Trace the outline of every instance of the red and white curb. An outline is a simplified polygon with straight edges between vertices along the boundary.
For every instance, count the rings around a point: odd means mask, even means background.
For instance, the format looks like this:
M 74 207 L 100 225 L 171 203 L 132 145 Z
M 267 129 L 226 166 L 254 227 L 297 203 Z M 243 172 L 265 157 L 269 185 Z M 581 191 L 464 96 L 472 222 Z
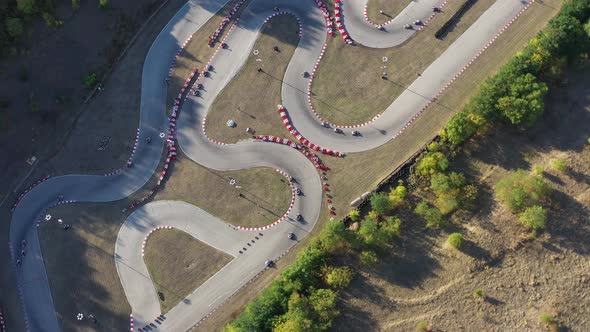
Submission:
M 281 10 L 275 13 L 274 13 L 266 18 L 263 22 L 263 24 L 267 24 L 271 19 L 280 15 L 289 15 L 295 18 L 298 24 L 298 35 L 301 39 L 303 32 L 303 27 L 300 18 L 294 13 L 290 11 L 285 10 Z
M 235 229 L 245 231 L 257 231 L 266 230 L 271 228 L 277 225 L 287 218 L 291 212 L 293 208 L 295 202 L 296 196 L 296 191 L 295 187 L 292 182 L 292 177 L 285 172 L 277 169 L 273 170 L 277 172 L 287 178 L 289 185 L 291 189 L 291 200 L 288 208 L 286 212 L 276 221 L 268 225 L 259 227 L 247 227 L 232 225 Z
M 228 37 L 235 28 L 236 28 L 239 16 L 232 25 L 224 37 L 222 41 L 218 46 L 206 65 L 204 70 L 207 70 L 210 66 L 219 51 L 223 46 Z M 208 136 L 206 129 L 207 113 L 203 119 L 201 125 L 203 133 L 208 140 L 213 143 L 220 145 L 227 145 L 226 143 L 215 140 Z M 197 90 L 200 81 L 204 76 L 206 71 L 202 71 L 200 75 L 197 78 L 193 86 L 197 86 Z
M 132 151 L 128 159 L 125 164 L 118 169 L 112 171 L 108 173 L 105 173 L 104 176 L 111 176 L 115 175 L 119 173 L 125 169 L 131 166 L 133 162 L 133 158 L 137 149 L 138 144 L 139 140 L 140 131 L 139 127 L 136 131 L 136 135 Z
M 392 138 L 394 139 L 398 137 L 405 130 L 434 102 L 450 87 L 452 83 L 456 81 L 466 70 L 470 66 L 483 54 L 485 50 L 491 46 L 497 39 L 503 33 L 515 22 L 517 18 L 525 12 L 525 11 L 536 1 L 532 0 L 527 4 L 493 37 L 467 64 L 448 82 L 445 85 L 430 101 L 403 126 Z
M 335 7 L 334 14 L 336 26 L 338 29 L 342 37 L 344 42 L 349 45 L 353 43 L 353 42 L 345 28 L 341 15 L 343 5 L 341 0 L 335 0 Z
M 148 239 L 150 235 L 156 231 L 165 229 L 168 230 L 174 229 L 174 227 L 170 226 L 158 226 L 150 231 L 144 238 L 142 242 L 141 253 L 142 258 L 144 257 L 145 251 L 145 247 Z
M 327 6 L 320 0 L 314 0 L 316 4 L 320 9 L 323 13 L 326 24 L 326 31 L 329 36 L 334 36 L 333 30 L 332 19 L 328 10 Z
M 311 149 L 324 154 L 332 156 L 343 157 L 346 155 L 340 152 L 329 149 L 323 148 L 311 142 L 298 132 L 292 124 L 289 117 L 286 109 L 282 105 L 278 105 L 278 111 L 281 117 L 283 123 L 286 129 L 305 146 Z
M 174 65 L 175 67 L 178 58 L 182 52 L 186 47 L 193 37 L 193 35 L 187 38 L 187 39 L 181 46 L 171 61 L 169 68 L 169 71 L 166 80 L 167 80 L 172 76 L 174 69 Z
M 227 15 L 223 18 L 215 32 L 214 32 L 212 36 L 209 37 L 208 41 L 208 45 L 209 47 L 213 47 L 218 38 L 223 31 L 226 26 L 231 22 L 231 20 L 235 14 L 239 11 L 240 7 L 244 4 L 246 0 L 239 0 L 234 6 Z
M 44 182 L 50 178 L 50 175 L 48 175 L 43 178 L 36 181 L 23 191 L 15 201 L 11 208 L 11 212 L 13 212 L 16 207 L 25 196 L 34 188 L 43 182 Z

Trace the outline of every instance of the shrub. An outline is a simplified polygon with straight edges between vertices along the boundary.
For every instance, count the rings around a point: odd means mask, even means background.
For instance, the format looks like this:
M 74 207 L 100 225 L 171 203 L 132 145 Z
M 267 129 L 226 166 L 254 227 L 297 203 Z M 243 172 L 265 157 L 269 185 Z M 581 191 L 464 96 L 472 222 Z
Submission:
M 373 266 L 378 262 L 378 258 L 375 252 L 374 252 L 370 250 L 366 250 L 368 251 L 363 251 L 360 256 L 361 264 L 365 266 Z
M 31 15 L 34 13 L 35 9 L 35 0 L 16 0 L 17 6 L 18 11 L 19 11 L 25 15 Z
M 428 322 L 423 320 L 421 321 L 419 321 L 416 326 L 415 329 L 416 332 L 427 332 L 431 331 L 431 328 Z
M 391 190 L 388 196 L 390 208 L 395 209 L 401 207 L 404 203 L 405 199 L 407 195 L 407 189 L 404 185 L 400 183 L 399 185 Z
M 544 173 L 544 168 L 541 166 L 534 166 L 533 169 L 533 174 L 538 176 L 542 176 Z
M 337 268 L 333 268 L 329 269 L 329 271 L 326 276 L 326 282 L 329 286 L 337 289 L 341 289 L 347 287 L 350 283 L 353 277 L 353 271 L 348 267 L 341 267 Z
M 416 205 L 415 213 L 422 217 L 426 222 L 427 228 L 438 228 L 442 226 L 444 222 L 441 212 L 437 208 L 429 206 L 429 204 L 423 201 Z
M 416 169 L 417 173 L 421 176 L 428 177 L 436 173 L 447 171 L 449 164 L 447 157 L 441 152 L 430 152 L 422 156 L 416 165 Z
M 462 234 L 458 233 L 454 233 L 450 234 L 447 241 L 449 245 L 458 250 L 460 250 L 464 244 L 464 240 Z
M 551 167 L 555 170 L 563 173 L 567 171 L 568 170 L 568 166 L 566 161 L 563 159 L 553 159 L 551 162 Z
M 98 80 L 97 76 L 95 73 L 91 73 L 84 77 L 84 83 L 88 88 L 92 88 L 93 87 L 97 84 Z
M 42 16 L 48 26 L 53 27 L 58 27 L 63 25 L 63 21 L 62 21 L 58 19 L 51 13 L 44 11 L 42 14 Z
M 380 230 L 377 222 L 372 219 L 367 218 L 362 222 L 358 233 L 362 240 L 365 245 L 369 247 L 378 247 L 382 245 L 385 241 L 383 234 Z
M 390 208 L 390 203 L 387 194 L 383 193 L 375 193 L 371 196 L 370 201 L 372 209 L 380 215 L 382 215 L 386 213 Z
M 550 188 L 549 187 L 542 178 L 528 174 L 525 170 L 519 170 L 509 174 L 498 182 L 495 187 L 495 193 L 499 200 L 501 201 L 509 207 L 511 211 L 515 213 L 524 211 L 528 207 L 537 204 L 548 196 L 550 192 Z
M 526 208 L 526 210 L 520 214 L 519 218 L 522 224 L 526 227 L 534 231 L 544 230 L 546 226 L 546 212 L 544 208 L 536 205 L 531 207 Z
M 328 221 L 325 227 L 322 231 L 318 238 L 320 242 L 323 249 L 329 252 L 334 251 L 339 248 L 346 243 L 346 239 L 347 233 L 346 227 L 343 222 L 337 221 Z
M 71 5 L 73 10 L 78 10 L 80 6 L 80 4 L 79 0 L 71 0 Z
M 102 9 L 107 9 L 109 6 L 109 0 L 99 0 L 99 8 Z
M 24 27 L 21 19 L 16 17 L 12 18 L 8 18 L 5 23 L 6 27 L 6 31 L 11 38 L 16 39 L 20 37 L 23 33 L 24 31 Z
M 484 298 L 485 295 L 483 290 L 478 288 L 478 289 L 475 290 L 473 294 L 475 298 Z
M 391 216 L 393 217 L 387 217 L 384 222 L 381 223 L 381 230 L 383 234 L 384 232 L 384 237 L 389 240 L 390 240 L 394 237 L 399 237 L 401 233 L 401 220 L 399 217 L 395 217 Z
M 354 209 L 350 211 L 348 215 L 351 220 L 351 221 L 355 222 L 358 221 L 359 217 L 360 217 L 360 213 L 358 209 Z
M 549 323 L 553 322 L 553 317 L 551 315 L 547 314 L 542 314 L 540 317 L 540 321 L 545 324 L 549 324 Z

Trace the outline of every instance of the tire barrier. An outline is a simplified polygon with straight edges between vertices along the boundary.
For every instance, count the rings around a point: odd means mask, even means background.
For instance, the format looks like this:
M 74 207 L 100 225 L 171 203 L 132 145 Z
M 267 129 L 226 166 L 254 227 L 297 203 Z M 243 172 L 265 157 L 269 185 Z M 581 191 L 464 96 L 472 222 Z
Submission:
M 338 29 L 345 43 L 351 45 L 353 42 L 345 28 L 341 15 L 342 9 L 342 1 L 340 0 L 335 0 L 335 7 L 334 14 L 336 26 Z
M 277 225 L 287 218 L 291 212 L 293 208 L 297 194 L 296 193 L 296 189 L 292 182 L 292 177 L 285 172 L 277 169 L 272 169 L 286 178 L 287 178 L 291 191 L 291 200 L 288 208 L 286 212 L 276 221 L 268 225 L 259 227 L 246 227 L 235 225 L 231 225 L 234 229 L 238 230 L 247 231 L 260 231 L 269 229 Z
M 265 142 L 269 142 L 281 144 L 290 146 L 296 149 L 307 157 L 314 165 L 318 170 L 328 170 L 329 168 L 322 163 L 318 156 L 313 153 L 308 151 L 302 146 L 295 143 L 287 139 L 273 136 L 269 135 L 254 135 L 253 137 L 256 141 Z
M 205 69 L 210 68 L 211 64 L 219 51 L 225 43 L 225 41 L 231 33 L 236 27 L 240 17 L 237 17 L 234 23 L 230 28 L 220 44 L 218 46 L 206 64 Z M 226 145 L 226 143 L 215 140 L 209 137 L 206 130 L 206 125 L 207 115 L 204 116 L 201 126 L 203 133 L 208 140 L 213 143 L 221 145 Z M 194 83 L 191 91 L 195 91 L 195 85 L 199 89 L 200 82 L 206 71 L 203 71 L 197 78 Z
M 386 26 L 392 23 L 395 19 L 396 18 L 393 18 L 383 23 L 379 24 L 373 22 L 368 16 L 368 1 L 367 4 L 365 4 L 363 13 L 364 19 L 367 23 L 373 26 L 378 29 L 382 29 Z M 433 12 L 429 17 L 429 18 L 424 21 L 423 24 L 417 26 L 416 29 L 418 31 L 422 30 L 425 26 L 427 26 L 429 22 L 433 19 L 436 14 L 440 12 L 443 7 L 448 3 L 448 0 L 443 1 L 439 6 L 433 7 Z
M 452 77 L 450 81 L 446 83 L 444 87 L 432 98 L 430 99 L 428 103 L 405 124 L 397 133 L 393 135 L 392 139 L 396 138 L 400 135 L 427 109 L 452 85 L 467 69 L 470 66 L 484 53 L 486 49 L 490 47 L 497 39 L 503 33 L 515 22 L 517 18 L 525 12 L 536 0 L 531 0 L 498 32 L 463 68 L 459 72 Z
M 36 181 L 23 191 L 15 201 L 11 208 L 11 212 L 13 212 L 16 207 L 25 196 L 34 188 L 43 182 L 49 179 L 51 175 L 48 175 L 43 178 Z
M 312 150 L 328 155 L 332 156 L 343 157 L 346 155 L 340 152 L 329 149 L 323 148 L 318 145 L 313 144 L 302 135 L 298 132 L 292 124 L 286 109 L 282 105 L 278 105 L 278 111 L 281 117 L 283 123 L 286 129 L 305 146 Z
M 334 35 L 332 21 L 332 19 L 326 5 L 321 1 L 323 0 L 314 0 L 316 4 L 320 9 L 323 13 L 326 24 L 326 31 L 329 36 L 333 37 Z
M 176 159 L 177 152 L 175 144 L 176 140 L 176 123 L 181 103 L 186 97 L 186 93 L 189 88 L 194 77 L 199 73 L 198 69 L 194 69 L 188 76 L 175 99 L 169 119 L 168 134 L 167 132 L 166 142 L 167 156 L 162 170 L 155 186 L 145 195 L 141 198 L 132 202 L 131 204 L 126 207 L 124 211 L 137 208 L 140 205 L 151 198 L 159 189 L 167 174 L 171 163 Z
M 230 11 L 222 20 L 215 32 L 208 39 L 208 45 L 209 47 L 213 47 L 215 43 L 225 28 L 231 21 L 234 16 L 239 10 L 242 5 L 247 1 L 245 0 L 239 0 Z
M 2 308 L 0 308 L 0 332 L 6 332 L 6 328 L 4 320 L 4 316 Z

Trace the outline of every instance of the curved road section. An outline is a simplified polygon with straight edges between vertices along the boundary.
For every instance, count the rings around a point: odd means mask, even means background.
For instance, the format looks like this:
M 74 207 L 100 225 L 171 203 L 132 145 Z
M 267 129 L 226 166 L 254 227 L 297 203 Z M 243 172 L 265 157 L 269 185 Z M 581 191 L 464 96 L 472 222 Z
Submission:
M 234 256 L 233 260 L 167 314 L 167 318 L 158 328 L 163 331 L 183 331 L 188 329 L 229 298 L 253 276 L 263 270 L 265 260 L 279 257 L 312 229 L 319 217 L 322 201 L 322 187 L 316 169 L 302 154 L 287 146 L 254 142 L 225 145 L 216 144 L 208 140 L 200 127 L 215 98 L 239 71 L 249 55 L 265 19 L 273 13 L 273 7 L 277 6 L 298 16 L 303 26 L 303 35 L 284 76 L 282 99 L 296 128 L 311 142 L 339 151 L 354 152 L 369 150 L 389 141 L 444 88 L 481 49 L 526 6 L 526 2 L 511 0 L 498 0 L 372 123 L 359 128 L 361 136 L 341 135 L 322 127 L 307 105 L 307 89 L 309 82 L 300 75 L 305 71 L 311 72 L 326 40 L 325 22 L 322 13 L 311 0 L 253 0 L 243 13 L 236 27 L 226 39 L 228 49 L 221 49 L 211 63 L 215 69 L 211 76 L 203 79 L 204 91 L 199 97 L 190 95 L 185 102 L 178 124 L 178 140 L 180 147 L 189 158 L 204 166 L 218 170 L 236 170 L 262 166 L 278 169 L 292 176 L 303 193 L 296 200 L 290 216 L 280 224 L 259 234 L 235 229 L 197 207 L 185 203 L 168 201 L 150 203 L 138 209 L 128 217 L 120 230 L 116 245 L 115 262 L 127 297 L 132 308 L 137 328 L 153 322 L 160 312 L 157 296 L 141 255 L 141 244 L 150 231 L 159 226 L 172 226 L 187 232 L 196 238 Z M 143 144 L 145 137 L 155 137 L 166 128 L 166 86 L 163 80 L 167 77 L 169 63 L 185 40 L 196 31 L 225 4 L 228 0 L 192 0 L 180 9 L 158 36 L 147 54 L 143 70 L 140 118 L 140 138 L 133 167 L 113 176 L 70 175 L 53 178 L 41 184 L 24 197 L 15 210 L 11 221 L 10 242 L 17 252 L 22 240 L 27 239 L 28 253 L 17 273 L 18 286 L 21 292 L 30 331 L 60 331 L 57 320 L 35 226 L 44 210 L 57 202 L 57 197 L 82 202 L 106 202 L 124 198 L 139 189 L 153 174 L 163 151 L 164 141 Z M 390 47 L 398 45 L 412 36 L 417 31 L 404 29 L 403 25 L 428 18 L 441 0 L 418 0 L 413 2 L 384 30 L 378 30 L 363 19 L 364 0 L 347 0 L 343 6 L 343 20 L 352 38 L 358 43 L 371 47 Z M 292 220 L 297 213 L 303 214 L 303 223 Z M 296 234 L 295 240 L 287 240 L 288 231 Z

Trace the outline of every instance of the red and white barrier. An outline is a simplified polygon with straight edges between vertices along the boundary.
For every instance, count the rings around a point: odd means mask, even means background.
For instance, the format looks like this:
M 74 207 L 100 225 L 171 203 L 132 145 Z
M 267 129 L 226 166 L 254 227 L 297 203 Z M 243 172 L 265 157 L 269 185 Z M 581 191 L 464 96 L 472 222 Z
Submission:
M 133 314 L 130 314 L 130 332 L 133 332 L 134 330 L 134 323 Z
M 323 13 L 326 24 L 326 31 L 329 36 L 334 36 L 333 30 L 332 19 L 326 5 L 320 0 L 314 0 L 316 4 L 320 9 Z
M 329 168 L 323 164 L 317 155 L 304 149 L 303 146 L 297 144 L 287 139 L 268 135 L 254 135 L 253 138 L 258 141 L 265 142 L 269 142 L 281 144 L 290 146 L 296 149 L 306 156 L 314 165 L 317 169 L 322 170 L 326 170 Z
M 283 10 L 277 11 L 279 12 L 274 13 L 266 18 L 263 22 L 263 24 L 266 24 L 273 18 L 280 15 L 289 15 L 295 18 L 298 24 L 298 36 L 302 38 L 303 29 L 301 21 L 299 17 L 295 14 L 289 11 Z
M 23 191 L 15 201 L 11 208 L 11 212 L 12 212 L 24 197 L 34 188 L 43 182 L 49 179 L 50 177 L 50 175 L 48 175 L 43 178 L 39 180 L 36 181 Z
M 159 226 L 151 230 L 144 238 L 142 242 L 141 252 L 141 256 L 144 257 L 145 251 L 145 247 L 148 239 L 150 235 L 156 231 L 166 229 L 166 230 L 170 230 L 174 228 L 174 227 L 165 225 L 167 226 Z
M 353 43 L 353 42 L 345 28 L 344 23 L 341 16 L 342 14 L 342 1 L 340 0 L 335 0 L 335 9 L 334 14 L 336 26 L 338 29 L 342 37 L 344 42 L 349 45 Z
M 213 47 L 218 38 L 223 31 L 226 26 L 230 23 L 234 15 L 238 12 L 240 8 L 245 2 L 245 0 L 239 0 L 230 11 L 222 20 L 220 24 L 212 36 L 209 37 L 208 41 L 208 45 L 209 47 Z
M 286 109 L 282 105 L 278 105 L 278 111 L 281 117 L 283 123 L 286 129 L 304 145 L 310 149 L 327 155 L 340 157 L 344 157 L 345 154 L 340 152 L 329 149 L 324 148 L 311 142 L 298 132 L 292 124 L 289 117 Z
M 426 105 L 406 123 L 392 138 L 394 139 L 401 135 L 403 131 L 407 129 L 419 116 L 443 94 L 445 90 L 463 74 L 469 66 L 473 64 L 483 53 L 486 49 L 492 45 L 502 33 L 503 33 L 514 23 L 516 19 L 526 11 L 526 10 L 536 1 L 532 0 L 524 6 L 517 14 L 517 15 L 510 20 L 473 58 L 448 82 L 445 85 Z

